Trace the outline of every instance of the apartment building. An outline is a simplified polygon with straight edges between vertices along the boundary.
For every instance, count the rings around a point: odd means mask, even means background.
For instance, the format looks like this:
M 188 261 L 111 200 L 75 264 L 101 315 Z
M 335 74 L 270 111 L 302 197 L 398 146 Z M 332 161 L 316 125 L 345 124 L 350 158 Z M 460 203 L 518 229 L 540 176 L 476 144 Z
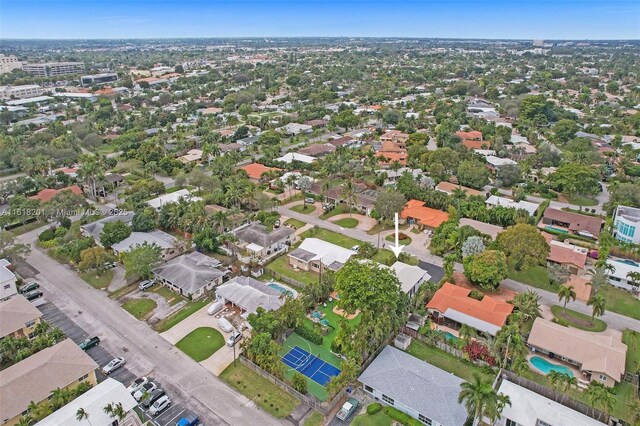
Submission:
M 41 321 L 42 313 L 22 295 L 16 295 L 16 296 L 2 302 L 0 302 L 0 340 L 7 337 L 20 338 L 27 337 L 32 338 L 36 327 Z
M 51 77 L 74 74 L 80 74 L 85 72 L 85 64 L 82 62 L 49 62 L 45 63 L 24 63 L 22 66 L 22 70 L 34 76 L 43 77 Z
M 615 238 L 626 243 L 640 244 L 640 209 L 626 206 L 617 206 L 614 216 L 614 234 Z
M 0 98 L 4 100 L 13 99 L 23 99 L 41 96 L 43 92 L 43 88 L 38 85 L 33 84 L 31 85 L 7 86 L 0 86 Z
M 20 69 L 22 66 L 22 64 L 15 55 L 8 55 L 0 54 L 0 74 L 10 73 L 15 69 Z

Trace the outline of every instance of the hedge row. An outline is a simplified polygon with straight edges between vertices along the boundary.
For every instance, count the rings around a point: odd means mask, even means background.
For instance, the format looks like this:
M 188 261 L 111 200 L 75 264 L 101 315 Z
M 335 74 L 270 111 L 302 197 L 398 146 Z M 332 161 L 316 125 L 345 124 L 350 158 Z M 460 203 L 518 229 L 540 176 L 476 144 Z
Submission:
M 323 341 L 323 336 L 313 330 L 310 329 L 303 326 L 299 326 L 294 330 L 298 335 L 307 340 L 317 345 L 322 345 Z

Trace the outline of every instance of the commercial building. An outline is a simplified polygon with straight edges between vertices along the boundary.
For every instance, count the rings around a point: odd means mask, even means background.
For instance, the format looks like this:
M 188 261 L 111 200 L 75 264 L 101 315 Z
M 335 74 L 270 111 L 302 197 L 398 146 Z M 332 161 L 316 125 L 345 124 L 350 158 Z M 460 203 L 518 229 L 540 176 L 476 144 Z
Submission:
M 82 62 L 49 62 L 45 63 L 24 63 L 22 66 L 22 70 L 34 76 L 41 77 L 53 77 L 74 74 L 80 74 L 85 72 L 85 64 Z
M 80 80 L 82 85 L 94 85 L 107 83 L 117 81 L 118 77 L 117 73 L 100 73 L 102 74 L 88 75 L 82 76 Z
M 32 84 L 30 85 L 8 86 L 0 86 L 0 99 L 23 99 L 41 96 L 43 92 L 43 88 L 38 85 Z
M 8 55 L 0 54 L 0 74 L 11 73 L 13 70 L 22 68 L 22 64 L 15 55 Z
M 626 206 L 618 206 L 615 211 L 614 218 L 614 234 L 615 238 L 626 243 L 640 244 L 640 209 Z

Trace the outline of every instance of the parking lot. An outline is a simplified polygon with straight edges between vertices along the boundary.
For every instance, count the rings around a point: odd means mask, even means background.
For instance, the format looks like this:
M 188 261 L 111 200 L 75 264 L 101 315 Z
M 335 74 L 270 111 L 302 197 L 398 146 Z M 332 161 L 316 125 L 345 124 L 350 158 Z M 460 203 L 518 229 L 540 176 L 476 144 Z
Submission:
M 50 324 L 61 329 L 65 335 L 77 343 L 79 343 L 92 336 L 89 335 L 65 314 L 59 310 L 56 306 L 48 302 L 43 303 L 44 299 L 40 299 L 39 303 L 36 304 L 38 308 L 43 314 L 43 319 Z M 151 423 L 157 426 L 164 426 L 175 425 L 178 420 L 190 413 L 180 402 L 175 399 L 175 395 L 167 393 L 172 402 L 171 406 L 155 417 L 150 415 L 148 411 L 139 407 L 138 411 L 143 414 Z M 87 350 L 87 354 L 101 367 L 105 365 L 118 355 L 127 358 L 126 349 L 117 354 L 113 354 L 106 350 L 101 344 Z M 137 377 L 128 370 L 126 364 L 109 375 L 126 386 L 127 386 Z M 97 371 L 98 382 L 103 380 L 107 377 L 99 371 Z M 152 379 L 149 375 L 148 378 L 162 388 L 162 384 Z

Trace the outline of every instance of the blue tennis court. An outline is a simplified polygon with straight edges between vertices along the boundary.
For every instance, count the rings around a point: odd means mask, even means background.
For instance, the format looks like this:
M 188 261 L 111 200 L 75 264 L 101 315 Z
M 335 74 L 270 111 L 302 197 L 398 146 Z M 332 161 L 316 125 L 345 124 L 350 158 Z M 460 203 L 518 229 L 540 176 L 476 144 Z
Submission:
M 297 371 L 323 386 L 324 386 L 329 382 L 331 378 L 339 375 L 341 370 L 318 357 L 313 355 L 297 346 L 295 346 L 281 358 L 283 363 L 289 367 Z

